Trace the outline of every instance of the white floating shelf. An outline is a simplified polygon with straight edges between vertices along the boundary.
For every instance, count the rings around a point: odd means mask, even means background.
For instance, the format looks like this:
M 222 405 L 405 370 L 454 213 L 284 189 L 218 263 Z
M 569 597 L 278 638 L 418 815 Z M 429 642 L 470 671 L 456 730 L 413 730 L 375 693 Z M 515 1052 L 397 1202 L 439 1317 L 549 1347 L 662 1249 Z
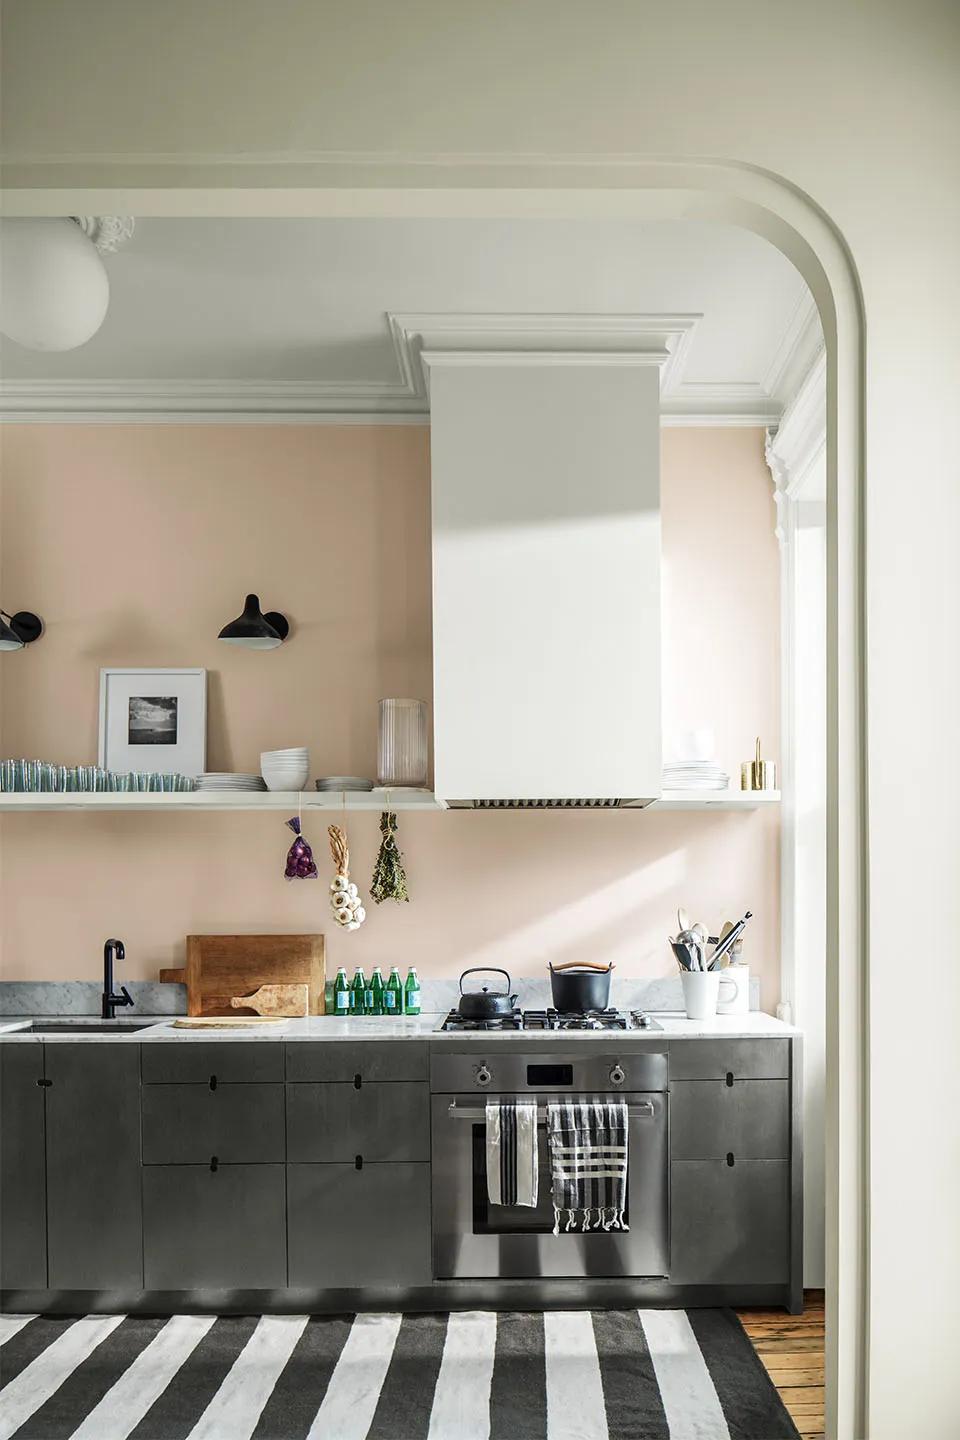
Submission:
M 357 811 L 409 810 L 441 811 L 449 808 L 430 791 L 405 788 L 390 789 L 378 788 L 368 792 L 313 792 L 120 792 L 0 793 L 0 813 L 88 811 L 106 812 L 265 811 Z M 748 792 L 730 790 L 706 792 L 684 791 L 666 792 L 644 808 L 659 811 L 750 811 L 780 803 L 780 791 Z
M 405 788 L 390 789 L 378 788 L 368 792 L 318 792 L 313 790 L 300 792 L 118 792 L 0 793 L 0 813 L 51 811 L 143 811 L 162 812 L 207 811 L 285 811 L 290 814 L 310 810 L 334 811 L 442 810 L 447 807 L 429 791 Z
M 780 803 L 780 790 L 754 791 L 743 791 L 730 789 L 723 791 L 666 791 L 647 808 L 662 811 L 702 811 L 706 810 L 729 811 L 750 811 Z

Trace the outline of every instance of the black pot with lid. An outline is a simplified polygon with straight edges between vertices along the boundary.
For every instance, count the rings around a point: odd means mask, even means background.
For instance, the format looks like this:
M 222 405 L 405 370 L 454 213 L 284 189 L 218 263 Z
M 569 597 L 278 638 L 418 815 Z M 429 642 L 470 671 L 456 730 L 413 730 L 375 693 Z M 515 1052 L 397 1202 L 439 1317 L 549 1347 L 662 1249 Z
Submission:
M 518 995 L 511 993 L 511 979 L 509 973 L 498 967 L 473 967 L 461 973 L 459 984 L 460 990 L 458 1013 L 462 1018 L 473 1021 L 509 1018 L 513 1013 Z M 469 975 L 478 973 L 489 975 L 495 974 L 502 975 L 506 981 L 506 989 L 491 991 L 484 985 L 478 990 L 464 991 L 463 981 Z

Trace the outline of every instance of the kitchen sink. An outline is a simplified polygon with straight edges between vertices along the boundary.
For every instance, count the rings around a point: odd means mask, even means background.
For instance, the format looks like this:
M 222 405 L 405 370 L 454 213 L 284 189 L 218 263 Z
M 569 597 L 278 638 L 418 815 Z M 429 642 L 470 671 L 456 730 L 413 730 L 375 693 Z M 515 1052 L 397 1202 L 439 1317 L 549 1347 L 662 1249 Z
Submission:
M 20 1033 L 25 1032 L 47 1034 L 97 1033 L 132 1033 L 148 1028 L 158 1022 L 154 1021 L 103 1020 L 93 1019 L 79 1019 L 75 1021 L 68 1020 L 34 1021 L 22 1028 Z

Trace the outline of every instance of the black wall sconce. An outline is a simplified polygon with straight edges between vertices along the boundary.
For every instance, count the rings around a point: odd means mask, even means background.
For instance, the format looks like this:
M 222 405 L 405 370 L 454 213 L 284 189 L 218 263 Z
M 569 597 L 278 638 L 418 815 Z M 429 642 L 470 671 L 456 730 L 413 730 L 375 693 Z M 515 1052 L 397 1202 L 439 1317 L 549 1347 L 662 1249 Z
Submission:
M 43 622 L 38 616 L 30 612 L 23 611 L 10 615 L 0 609 L 0 651 L 11 651 L 21 649 L 38 639 L 43 634 Z
M 289 624 L 285 617 L 278 612 L 261 613 L 259 596 L 248 593 L 242 614 L 223 628 L 219 633 L 218 638 L 232 644 L 255 649 L 277 648 L 289 635 Z

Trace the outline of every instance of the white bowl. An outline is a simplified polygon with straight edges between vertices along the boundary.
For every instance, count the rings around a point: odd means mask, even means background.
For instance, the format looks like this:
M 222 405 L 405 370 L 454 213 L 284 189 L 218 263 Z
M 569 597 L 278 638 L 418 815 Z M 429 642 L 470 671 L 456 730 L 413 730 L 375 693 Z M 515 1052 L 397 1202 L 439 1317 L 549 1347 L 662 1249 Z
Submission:
M 301 774 L 290 776 L 278 776 L 265 772 L 263 777 L 270 792 L 295 791 L 301 791 L 305 789 L 308 781 L 308 771 L 304 770 Z

